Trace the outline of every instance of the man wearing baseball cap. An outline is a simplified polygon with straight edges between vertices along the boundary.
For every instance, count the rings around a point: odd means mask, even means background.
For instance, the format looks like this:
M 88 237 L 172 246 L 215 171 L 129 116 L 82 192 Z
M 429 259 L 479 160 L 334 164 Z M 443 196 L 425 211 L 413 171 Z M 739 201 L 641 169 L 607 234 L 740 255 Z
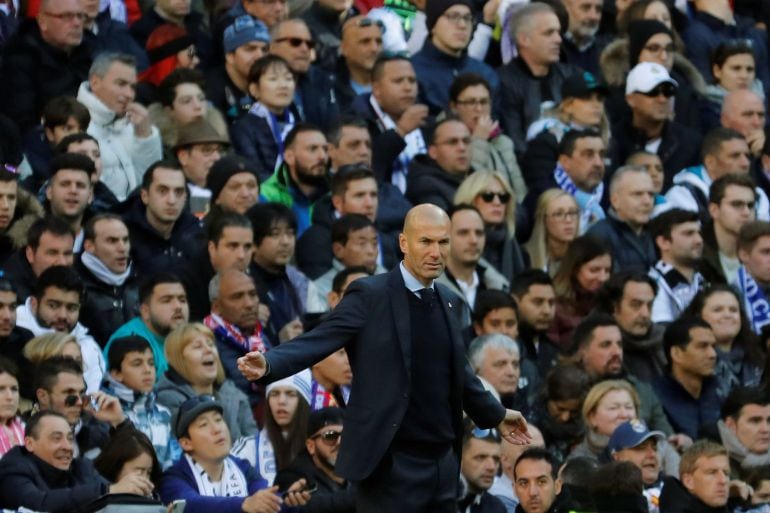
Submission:
M 647 499 L 649 512 L 658 513 L 659 498 L 662 487 L 661 463 L 658 454 L 658 444 L 665 440 L 665 434 L 660 431 L 650 431 L 643 421 L 635 419 L 623 423 L 616 428 L 610 438 L 607 448 L 610 457 L 615 461 L 627 461 L 632 463 L 640 469 L 644 486 L 644 494 Z
M 631 109 L 631 118 L 625 118 L 614 124 L 612 128 L 613 138 L 615 142 L 612 158 L 614 168 L 622 165 L 631 154 L 642 150 L 657 154 L 661 159 L 664 169 L 664 189 L 670 187 L 673 175 L 681 169 L 698 164 L 700 159 L 699 152 L 701 145 L 700 134 L 672 119 L 673 113 L 673 99 L 679 85 L 669 74 L 665 67 L 660 64 L 651 62 L 640 62 L 629 72 L 626 83 L 626 101 Z

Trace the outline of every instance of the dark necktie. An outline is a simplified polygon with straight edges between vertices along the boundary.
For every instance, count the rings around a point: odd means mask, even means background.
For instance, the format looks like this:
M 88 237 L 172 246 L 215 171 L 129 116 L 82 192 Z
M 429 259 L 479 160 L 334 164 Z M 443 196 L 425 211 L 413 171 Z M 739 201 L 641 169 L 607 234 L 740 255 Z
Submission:
M 430 308 L 432 308 L 436 301 L 436 297 L 435 292 L 432 288 L 423 288 L 418 291 L 423 302 Z

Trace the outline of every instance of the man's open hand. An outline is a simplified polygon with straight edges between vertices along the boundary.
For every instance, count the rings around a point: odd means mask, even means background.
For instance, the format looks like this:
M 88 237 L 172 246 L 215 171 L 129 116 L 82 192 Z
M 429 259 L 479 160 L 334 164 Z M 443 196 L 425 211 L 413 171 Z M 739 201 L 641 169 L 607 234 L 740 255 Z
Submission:
M 255 351 L 247 354 L 237 360 L 237 365 L 240 372 L 250 381 L 255 381 L 263 377 L 267 371 L 267 363 L 263 354 L 257 351 Z
M 520 412 L 508 409 L 506 413 L 505 417 L 499 426 L 499 430 L 502 437 L 510 443 L 517 445 L 527 445 L 531 443 L 532 437 L 528 431 L 527 422 Z

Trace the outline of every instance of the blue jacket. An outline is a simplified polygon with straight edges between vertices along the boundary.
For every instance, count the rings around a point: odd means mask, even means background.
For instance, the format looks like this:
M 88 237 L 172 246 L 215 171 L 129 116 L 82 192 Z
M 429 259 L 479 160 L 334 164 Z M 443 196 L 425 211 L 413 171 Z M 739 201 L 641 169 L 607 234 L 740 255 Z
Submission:
M 693 439 L 697 439 L 702 426 L 717 422 L 719 418 L 722 400 L 718 395 L 718 386 L 716 378 L 709 378 L 704 381 L 700 397 L 696 400 L 671 376 L 665 375 L 654 382 L 654 388 L 657 396 L 660 400 L 664 410 L 676 433 L 684 433 Z
M 261 183 L 266 182 L 274 173 L 280 153 L 280 149 L 271 128 L 269 119 L 250 112 L 240 117 L 233 125 L 230 131 L 233 148 L 238 154 L 249 160 L 258 174 Z
M 588 230 L 587 234 L 604 241 L 611 249 L 614 270 L 629 270 L 638 271 L 646 274 L 657 260 L 655 246 L 651 235 L 644 229 L 639 236 L 624 222 L 618 219 L 614 211 L 610 209 L 607 213 L 607 217 L 597 222 Z

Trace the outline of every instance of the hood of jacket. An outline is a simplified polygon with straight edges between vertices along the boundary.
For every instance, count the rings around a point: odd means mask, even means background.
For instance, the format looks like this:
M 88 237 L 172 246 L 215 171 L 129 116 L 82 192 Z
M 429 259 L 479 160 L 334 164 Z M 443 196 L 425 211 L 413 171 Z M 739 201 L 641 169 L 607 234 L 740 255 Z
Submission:
M 54 332 L 54 329 L 44 327 L 39 324 L 36 316 L 32 313 L 30 305 L 31 298 L 27 298 L 24 304 L 18 306 L 16 311 L 17 317 L 17 324 L 31 331 L 36 336 Z M 73 336 L 79 341 L 84 338 L 89 337 L 88 329 L 78 322 L 70 333 Z
M 26 245 L 27 237 L 27 232 L 33 223 L 44 215 L 44 210 L 42 206 L 32 194 L 20 187 L 19 186 L 17 194 L 17 201 L 16 208 L 12 222 L 5 234 L 12 242 L 15 249 L 19 249 Z

